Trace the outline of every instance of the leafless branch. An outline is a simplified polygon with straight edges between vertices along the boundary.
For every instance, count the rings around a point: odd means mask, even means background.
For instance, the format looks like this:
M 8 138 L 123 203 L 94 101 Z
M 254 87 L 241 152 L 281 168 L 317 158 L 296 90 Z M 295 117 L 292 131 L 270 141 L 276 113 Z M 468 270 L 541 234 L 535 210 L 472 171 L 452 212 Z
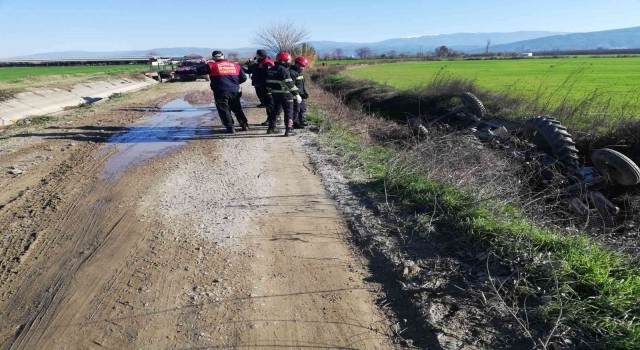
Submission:
M 283 51 L 292 52 L 304 42 L 308 37 L 310 33 L 305 27 L 296 25 L 292 22 L 278 22 L 272 24 L 269 26 L 256 32 L 252 39 L 252 43 L 264 47 L 273 52 L 278 52 Z

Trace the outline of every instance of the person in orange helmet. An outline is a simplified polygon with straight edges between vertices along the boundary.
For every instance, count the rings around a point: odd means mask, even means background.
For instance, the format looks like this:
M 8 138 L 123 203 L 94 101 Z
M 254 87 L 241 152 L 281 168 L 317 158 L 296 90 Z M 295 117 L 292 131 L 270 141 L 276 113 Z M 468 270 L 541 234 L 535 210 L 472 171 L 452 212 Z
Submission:
M 291 77 L 291 73 L 289 67 L 291 63 L 291 56 L 288 52 L 282 51 L 277 54 L 275 65 L 267 70 L 266 75 L 266 83 L 269 91 L 272 95 L 274 102 L 274 110 L 270 118 L 267 133 L 272 134 L 277 133 L 276 128 L 276 121 L 281 112 L 284 111 L 285 127 L 285 132 L 284 136 L 291 136 L 293 127 L 293 107 L 294 101 L 298 103 L 302 103 L 302 98 L 299 93 L 298 89 Z

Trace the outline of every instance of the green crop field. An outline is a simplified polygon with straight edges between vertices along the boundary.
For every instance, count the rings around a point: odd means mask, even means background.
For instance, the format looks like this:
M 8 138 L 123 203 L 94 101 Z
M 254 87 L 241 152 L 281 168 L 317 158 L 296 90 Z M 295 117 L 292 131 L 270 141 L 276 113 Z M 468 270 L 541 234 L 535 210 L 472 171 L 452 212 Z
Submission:
M 104 66 L 71 66 L 27 67 L 6 67 L 0 68 L 0 81 L 12 81 L 26 78 L 39 76 L 62 75 L 96 74 L 115 74 L 140 72 L 148 69 L 148 65 L 106 65 Z
M 369 59 L 343 59 L 319 60 L 315 63 L 316 66 L 324 64 L 327 65 L 350 65 L 367 64 L 390 63 L 400 62 L 407 61 L 407 59 L 391 58 L 373 58 Z
M 530 97 L 543 96 L 557 102 L 563 99 L 578 100 L 596 95 L 598 101 L 607 100 L 611 105 L 624 106 L 640 111 L 640 57 L 629 57 L 621 58 L 571 57 L 573 58 L 480 60 L 417 62 L 408 62 L 370 66 L 349 70 L 347 74 L 358 77 L 370 79 L 402 89 L 407 89 L 427 84 L 435 77 L 445 75 L 474 80 L 480 88 L 495 92 L 518 94 Z

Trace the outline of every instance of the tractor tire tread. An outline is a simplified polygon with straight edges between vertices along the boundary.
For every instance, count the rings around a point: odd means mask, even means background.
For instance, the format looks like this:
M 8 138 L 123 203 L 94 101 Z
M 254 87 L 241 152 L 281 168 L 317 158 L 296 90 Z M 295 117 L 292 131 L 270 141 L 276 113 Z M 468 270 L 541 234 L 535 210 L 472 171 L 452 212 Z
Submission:
M 576 167 L 578 164 L 578 151 L 572 138 L 570 133 L 568 133 L 566 128 L 560 124 L 560 122 L 552 118 L 544 116 L 540 116 L 531 119 L 526 122 L 523 130 L 526 137 L 530 140 L 540 149 L 546 149 L 546 153 L 565 165 L 569 167 Z M 538 134 L 542 137 L 534 137 Z

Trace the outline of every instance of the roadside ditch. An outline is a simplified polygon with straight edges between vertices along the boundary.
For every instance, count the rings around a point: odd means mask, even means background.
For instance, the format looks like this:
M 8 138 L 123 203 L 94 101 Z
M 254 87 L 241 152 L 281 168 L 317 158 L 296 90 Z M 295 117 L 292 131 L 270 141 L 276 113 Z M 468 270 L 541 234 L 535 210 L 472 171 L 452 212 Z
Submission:
M 310 145 L 314 160 L 330 191 L 350 218 L 354 243 L 369 259 L 374 275 L 386 288 L 387 302 L 401 320 L 406 320 L 400 335 L 416 346 L 430 348 L 555 348 L 633 348 L 640 340 L 639 310 L 635 302 L 640 294 L 639 268 L 631 256 L 603 247 L 582 233 L 540 219 L 540 213 L 545 213 L 545 203 L 523 203 L 524 193 L 530 193 L 528 168 L 503 152 L 484 145 L 472 135 L 434 128 L 427 137 L 418 138 L 408 127 L 394 122 L 378 110 L 372 115 L 342 104 L 345 96 L 334 91 L 341 99 L 312 85 L 311 118 L 317 123 L 320 137 Z M 360 106 L 367 110 L 366 100 Z

